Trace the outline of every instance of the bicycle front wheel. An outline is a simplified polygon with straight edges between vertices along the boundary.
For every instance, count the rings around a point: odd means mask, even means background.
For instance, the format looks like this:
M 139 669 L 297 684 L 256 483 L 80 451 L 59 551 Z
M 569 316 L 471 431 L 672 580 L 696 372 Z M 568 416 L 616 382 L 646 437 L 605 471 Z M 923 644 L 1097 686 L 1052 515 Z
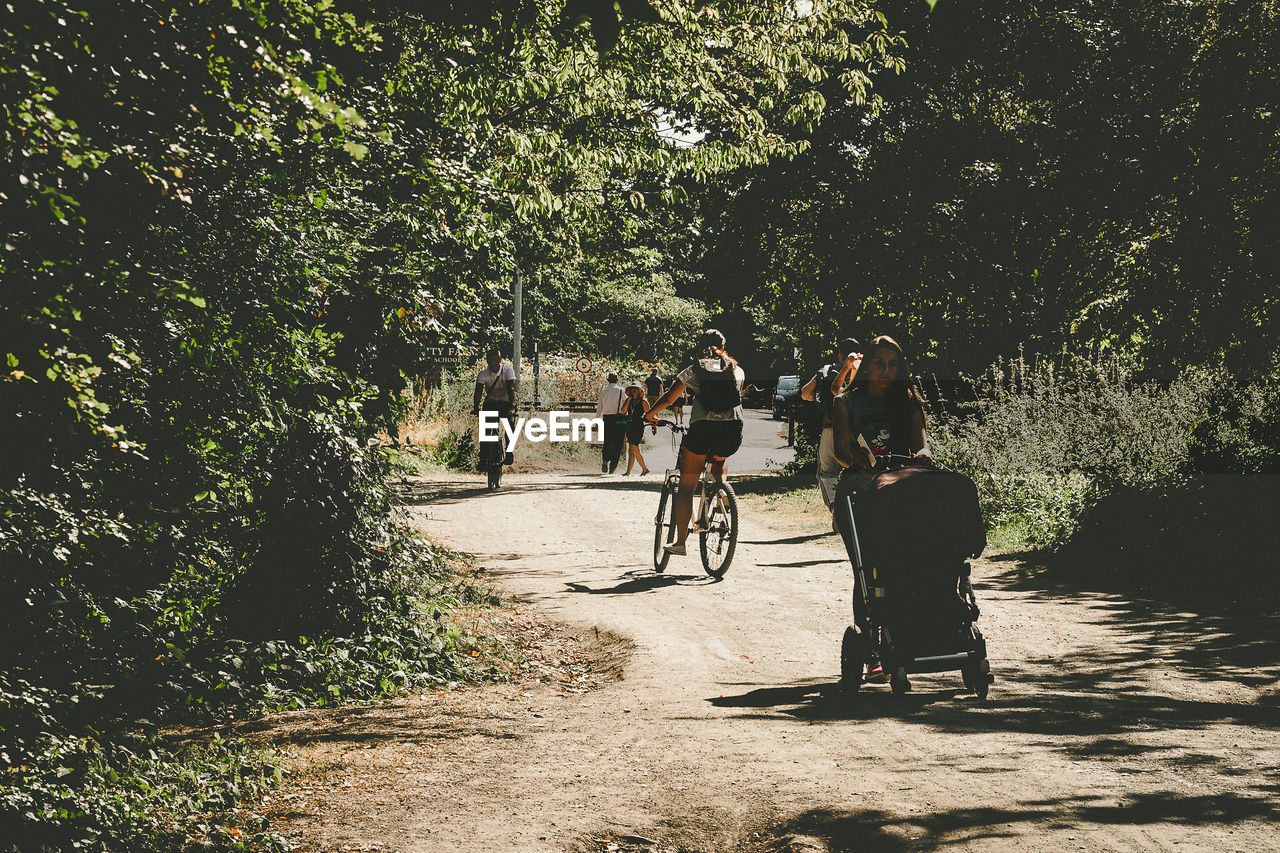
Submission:
M 664 545 L 672 539 L 672 533 L 675 529 L 675 485 L 670 481 L 666 481 L 663 486 L 655 519 L 654 558 L 654 570 L 659 573 L 664 571 L 670 559 L 670 554 L 664 549 Z
M 704 493 L 704 501 L 711 501 L 705 514 L 707 522 L 705 531 L 700 534 L 700 554 L 706 574 L 716 578 L 723 577 L 730 565 L 736 546 L 738 531 L 738 510 L 735 493 L 728 482 L 716 482 L 714 488 L 708 487 Z

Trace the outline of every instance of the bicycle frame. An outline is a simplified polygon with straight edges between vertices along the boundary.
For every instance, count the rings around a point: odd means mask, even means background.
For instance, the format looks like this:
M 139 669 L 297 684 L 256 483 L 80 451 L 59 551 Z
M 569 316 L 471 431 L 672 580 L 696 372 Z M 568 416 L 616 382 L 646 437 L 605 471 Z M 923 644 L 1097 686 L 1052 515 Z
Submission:
M 706 530 L 708 526 L 708 515 L 710 503 L 708 496 L 708 488 L 714 490 L 718 481 L 713 478 L 709 469 L 710 461 L 704 467 L 699 483 L 694 489 L 694 493 L 698 500 L 698 506 L 693 515 L 697 522 L 690 532 L 697 533 Z M 666 469 L 664 483 L 669 485 L 673 492 L 678 492 L 681 472 L 677 469 Z M 659 517 L 655 522 L 661 522 Z
M 709 459 L 702 469 L 698 484 L 693 488 L 698 496 L 698 506 L 692 513 L 689 533 L 698 535 L 702 565 L 708 574 L 718 579 L 728 570 L 736 546 L 738 509 L 732 486 L 727 480 L 717 479 L 712 472 L 712 463 Z M 665 473 L 655 523 L 654 561 L 656 571 L 661 572 L 666 568 L 668 556 L 663 549 L 669 535 L 674 535 L 681 476 L 680 469 L 667 469 Z M 686 431 L 668 421 L 658 421 L 677 433 Z M 671 515 L 669 519 L 664 516 L 668 511 Z

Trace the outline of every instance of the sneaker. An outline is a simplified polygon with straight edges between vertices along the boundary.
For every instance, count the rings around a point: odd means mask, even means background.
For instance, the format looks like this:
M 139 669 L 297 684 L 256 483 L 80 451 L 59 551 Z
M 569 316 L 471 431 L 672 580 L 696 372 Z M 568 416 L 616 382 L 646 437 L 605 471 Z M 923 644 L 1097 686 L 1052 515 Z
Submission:
M 868 662 L 867 667 L 866 682 L 880 684 L 887 683 L 888 678 L 879 662 Z
M 672 543 L 665 544 L 663 550 L 670 555 L 683 556 L 687 554 L 687 549 L 685 544 Z

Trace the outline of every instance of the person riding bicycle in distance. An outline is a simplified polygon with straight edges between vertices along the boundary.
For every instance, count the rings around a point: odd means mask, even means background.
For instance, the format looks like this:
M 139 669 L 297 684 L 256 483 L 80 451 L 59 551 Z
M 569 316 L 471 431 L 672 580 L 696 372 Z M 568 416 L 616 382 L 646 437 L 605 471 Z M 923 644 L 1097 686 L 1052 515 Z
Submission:
M 655 416 L 688 391 L 693 394 L 690 425 L 682 441 L 677 463 L 680 479 L 676 500 L 674 540 L 663 547 L 673 555 L 685 555 L 692 510 L 693 493 L 707 463 L 711 462 L 711 475 L 717 482 L 724 479 L 724 461 L 739 449 L 742 439 L 743 416 L 741 402 L 741 389 L 745 381 L 745 372 L 725 350 L 726 338 L 717 329 L 707 329 L 699 337 L 694 361 L 677 375 L 673 383 L 645 414 L 649 423 L 656 423 Z

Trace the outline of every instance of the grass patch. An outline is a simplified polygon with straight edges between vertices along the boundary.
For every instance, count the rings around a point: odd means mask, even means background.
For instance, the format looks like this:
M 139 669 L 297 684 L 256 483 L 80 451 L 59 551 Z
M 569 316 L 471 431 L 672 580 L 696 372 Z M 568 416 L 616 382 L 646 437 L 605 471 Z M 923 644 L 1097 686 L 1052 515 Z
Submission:
M 773 528 L 786 532 L 826 533 L 831 530 L 831 514 L 823 502 L 820 490 L 811 474 L 800 474 L 780 472 L 759 473 L 729 477 L 739 500 L 740 511 L 743 515 L 760 519 Z

